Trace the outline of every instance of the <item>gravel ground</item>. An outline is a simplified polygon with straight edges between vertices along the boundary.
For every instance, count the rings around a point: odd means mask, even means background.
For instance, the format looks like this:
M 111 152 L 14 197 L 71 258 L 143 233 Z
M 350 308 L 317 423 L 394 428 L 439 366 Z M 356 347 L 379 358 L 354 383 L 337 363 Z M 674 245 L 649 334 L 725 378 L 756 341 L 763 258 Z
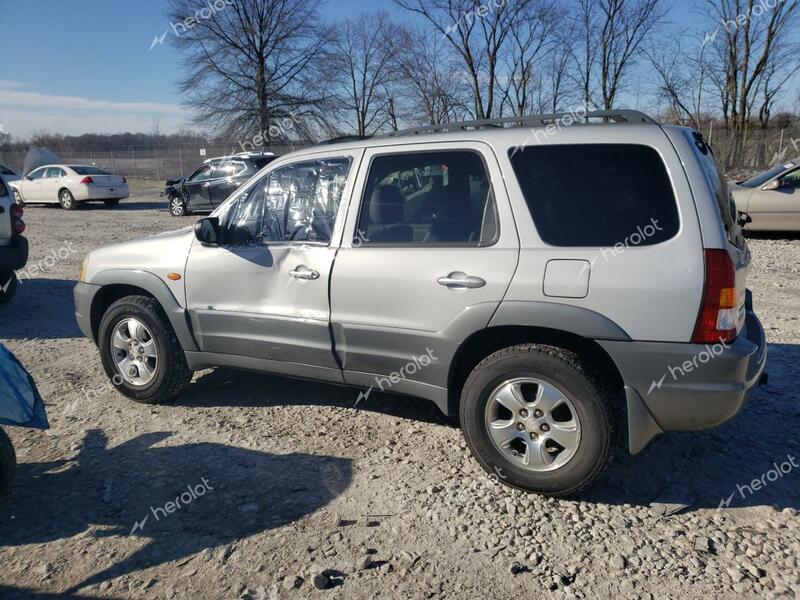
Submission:
M 800 352 L 800 239 L 762 238 L 750 241 L 754 256 L 751 287 L 771 344 L 768 368 L 771 381 L 736 420 L 708 433 L 663 435 L 636 459 L 622 453 L 601 483 L 578 499 L 563 502 L 509 490 L 487 478 L 468 454 L 460 433 L 423 400 L 372 396 L 354 409 L 357 390 L 226 370 L 199 372 L 188 392 L 170 406 L 152 407 L 133 404 L 109 389 L 95 347 L 76 329 L 71 294 L 84 255 L 92 248 L 188 225 L 193 219 L 172 219 L 158 202 L 152 186 L 138 184 L 136 194 L 114 211 L 97 206 L 70 213 L 47 207 L 26 208 L 32 252 L 29 267 L 53 253 L 70 254 L 23 284 L 16 299 L 0 316 L 0 337 L 30 370 L 47 401 L 51 431 L 10 430 L 21 463 L 9 499 L 0 509 L 0 598 L 460 598 L 793 598 L 800 597 L 800 467 L 798 395 Z

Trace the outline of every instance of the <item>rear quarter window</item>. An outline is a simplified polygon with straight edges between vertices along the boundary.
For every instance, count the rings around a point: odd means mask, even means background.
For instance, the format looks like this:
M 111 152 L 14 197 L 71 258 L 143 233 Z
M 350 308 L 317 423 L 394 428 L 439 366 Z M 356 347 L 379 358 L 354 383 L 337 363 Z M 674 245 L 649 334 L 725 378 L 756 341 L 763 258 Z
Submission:
M 509 150 L 510 160 L 539 235 L 548 244 L 561 247 L 612 246 L 631 240 L 635 233 L 643 246 L 659 244 L 674 237 L 679 229 L 679 215 L 672 185 L 665 166 L 657 151 L 647 146 L 620 144 L 589 144 L 585 145 L 561 145 L 531 146 Z

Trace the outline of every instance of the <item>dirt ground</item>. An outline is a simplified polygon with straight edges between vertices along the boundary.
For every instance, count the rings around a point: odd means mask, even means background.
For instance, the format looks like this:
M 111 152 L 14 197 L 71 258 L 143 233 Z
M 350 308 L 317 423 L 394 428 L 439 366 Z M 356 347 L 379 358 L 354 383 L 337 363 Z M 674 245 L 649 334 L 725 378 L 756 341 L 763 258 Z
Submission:
M 770 342 L 769 382 L 736 420 L 708 433 L 663 435 L 636 458 L 623 452 L 601 482 L 579 498 L 565 502 L 512 491 L 486 477 L 468 453 L 460 433 L 423 400 L 373 395 L 353 409 L 359 390 L 220 369 L 197 374 L 189 390 L 172 405 L 153 407 L 134 404 L 110 389 L 93 343 L 81 336 L 73 316 L 72 290 L 84 255 L 93 248 L 192 224 L 194 218 L 172 219 L 156 196 L 157 184 L 136 182 L 134 196 L 114 210 L 98 205 L 70 213 L 54 207 L 26 207 L 31 256 L 29 266 L 42 261 L 43 270 L 22 284 L 14 302 L 0 312 L 0 337 L 31 371 L 47 404 L 51 430 L 44 432 L 9 428 L 20 464 L 9 499 L 0 506 L 0 598 L 453 598 L 800 598 L 800 411 L 800 238 L 766 237 L 751 240 L 754 262 L 750 284 Z

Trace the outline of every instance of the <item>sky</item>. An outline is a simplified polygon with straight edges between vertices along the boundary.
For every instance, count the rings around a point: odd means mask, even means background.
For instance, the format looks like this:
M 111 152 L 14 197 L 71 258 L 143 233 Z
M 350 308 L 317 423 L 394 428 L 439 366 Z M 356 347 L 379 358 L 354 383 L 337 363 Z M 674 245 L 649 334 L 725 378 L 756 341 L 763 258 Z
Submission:
M 41 131 L 75 134 L 94 132 L 152 131 L 157 123 L 162 132 L 169 133 L 188 125 L 191 115 L 183 105 L 176 83 L 181 71 L 178 52 L 169 44 L 156 42 L 169 27 L 166 0 L 0 0 L 0 130 L 19 138 Z M 399 11 L 390 0 L 329 0 L 323 8 L 323 18 L 328 21 L 354 17 L 361 13 L 382 9 L 395 13 Z M 689 25 L 693 20 L 691 0 L 674 0 L 670 18 L 674 23 Z

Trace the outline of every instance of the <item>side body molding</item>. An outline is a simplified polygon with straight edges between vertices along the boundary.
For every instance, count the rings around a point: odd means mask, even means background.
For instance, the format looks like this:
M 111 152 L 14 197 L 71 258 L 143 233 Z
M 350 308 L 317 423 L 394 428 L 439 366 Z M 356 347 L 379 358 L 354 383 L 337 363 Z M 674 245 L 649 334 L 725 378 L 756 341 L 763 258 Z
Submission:
M 95 274 L 90 283 L 96 286 L 127 285 L 141 288 L 150 294 L 158 301 L 168 318 L 184 351 L 197 351 L 198 349 L 189 325 L 185 309 L 179 303 L 172 292 L 164 281 L 154 274 L 144 270 L 112 269 Z
M 588 309 L 564 304 L 536 301 L 504 301 L 500 306 L 490 322 L 490 327 L 505 326 L 528 326 L 559 330 L 593 340 L 612 340 L 627 341 L 631 339 L 624 330 L 615 323 L 604 316 Z

